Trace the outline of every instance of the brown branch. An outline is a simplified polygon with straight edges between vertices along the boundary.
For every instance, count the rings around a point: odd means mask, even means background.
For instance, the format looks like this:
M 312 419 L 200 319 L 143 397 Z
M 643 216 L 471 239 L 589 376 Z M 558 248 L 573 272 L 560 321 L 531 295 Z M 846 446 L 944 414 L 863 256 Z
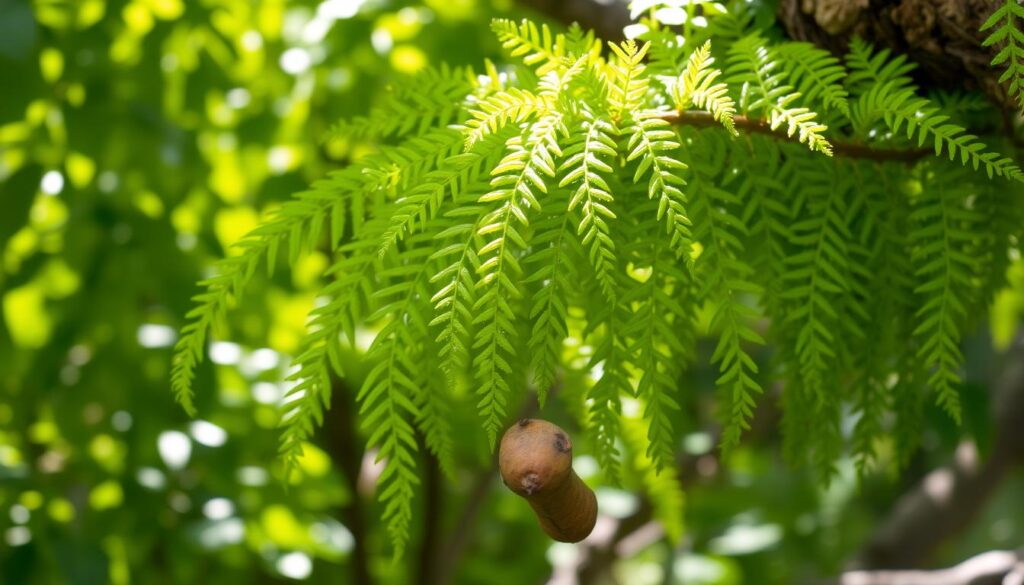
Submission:
M 461 560 L 470 541 L 476 521 L 497 476 L 497 467 L 488 467 L 486 472 L 478 474 L 467 497 L 467 501 L 451 533 L 446 546 L 441 554 L 437 572 L 437 584 L 445 585 L 451 581 L 457 567 Z
M 637 549 L 636 543 L 647 543 L 652 538 L 660 540 L 663 536 L 663 528 L 653 520 L 653 506 L 647 498 L 641 498 L 640 505 L 633 514 L 620 520 L 605 517 L 599 518 L 599 524 L 603 521 L 611 522 L 612 526 L 607 530 L 612 533 L 608 538 L 601 540 L 592 538 L 584 541 L 581 545 L 575 565 L 575 585 L 593 585 L 607 580 L 614 562 L 618 559 L 633 556 Z M 715 469 L 722 469 L 717 463 L 718 453 L 710 453 L 700 456 L 678 453 L 677 458 L 678 473 L 677 480 L 685 491 L 699 481 L 708 478 L 708 474 L 701 472 L 701 462 L 710 460 L 716 462 Z M 717 430 L 708 432 L 717 440 L 719 434 Z M 548 585 L 562 582 L 552 578 Z
M 882 162 L 897 162 L 912 163 L 935 153 L 931 148 L 889 148 L 875 147 L 852 142 L 830 141 L 835 156 L 845 158 L 872 160 Z M 772 129 L 767 120 L 742 116 L 735 116 L 734 121 L 736 127 L 749 133 L 764 134 L 782 141 L 800 143 L 797 135 L 790 136 L 780 129 Z M 677 112 L 668 112 L 660 115 L 659 117 L 673 124 L 699 128 L 722 127 L 714 118 L 711 113 L 703 111 L 686 111 L 681 113 Z
M 462 558 L 471 541 L 477 519 L 498 475 L 497 457 L 495 455 L 491 466 L 478 473 L 468 494 L 466 503 L 448 539 L 447 544 L 440 553 L 436 571 L 438 585 L 446 585 L 451 581 Z M 532 417 L 539 409 L 535 395 L 531 394 L 513 420 Z M 556 382 L 555 386 L 550 389 L 548 395 L 549 400 L 557 393 L 560 383 Z
M 816 585 L 1001 585 L 1007 575 L 1016 570 L 1024 559 L 1024 555 L 1010 551 L 991 551 L 976 556 L 950 568 L 930 571 L 914 570 L 849 571 L 834 579 L 817 583 Z
M 368 507 L 360 499 L 360 492 L 358 488 L 359 476 L 362 463 L 362 446 L 355 431 L 356 425 L 356 409 L 353 396 L 342 380 L 332 376 L 331 402 L 328 414 L 329 419 L 324 426 L 323 431 L 326 436 L 322 444 L 342 473 L 350 491 L 351 501 L 342 510 L 342 521 L 352 534 L 354 539 L 354 547 L 350 558 L 353 582 L 358 585 L 371 585 L 373 581 L 369 570 L 368 531 L 362 511 Z
M 443 525 L 444 489 L 443 480 L 439 462 L 432 452 L 425 449 L 424 500 L 423 514 L 424 518 L 424 525 L 419 557 L 418 576 L 417 584 L 422 585 L 436 585 L 441 583 L 439 569 L 441 534 Z M 419 443 L 425 444 L 424 440 Z
M 928 474 L 919 484 L 898 500 L 888 518 L 882 522 L 854 565 L 869 568 L 917 567 L 926 561 L 941 544 L 967 527 L 979 513 L 1013 468 L 1024 464 L 1024 336 L 1020 336 L 1007 354 L 1003 368 L 994 384 L 993 410 L 996 430 L 992 449 L 985 461 L 981 461 L 973 443 L 964 443 L 958 449 L 953 462 Z

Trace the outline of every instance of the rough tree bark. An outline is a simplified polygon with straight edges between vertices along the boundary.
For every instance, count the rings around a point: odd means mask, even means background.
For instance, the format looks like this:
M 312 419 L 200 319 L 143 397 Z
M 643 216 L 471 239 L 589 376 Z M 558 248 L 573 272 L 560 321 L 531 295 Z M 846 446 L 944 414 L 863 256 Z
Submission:
M 998 48 L 981 46 L 987 33 L 979 32 L 980 25 L 1004 2 L 997 0 L 780 0 L 778 11 L 778 20 L 793 39 L 808 41 L 837 53 L 844 52 L 851 38 L 858 36 L 880 47 L 885 47 L 906 55 L 920 66 L 916 76 L 923 87 L 980 89 L 1002 106 L 1013 109 L 1014 104 L 998 81 L 1000 72 L 989 65 Z
M 980 25 L 1002 4 L 1002 0 L 780 0 L 777 15 L 780 23 L 790 37 L 810 42 L 838 54 L 845 52 L 851 38 L 859 36 L 881 48 L 889 48 L 908 57 L 921 66 L 915 75 L 922 87 L 980 89 L 1005 108 L 1012 111 L 1015 105 L 998 80 L 1001 71 L 988 65 L 1000 47 L 982 47 L 982 41 L 988 34 L 979 32 Z M 630 22 L 626 0 L 518 0 L 522 4 L 563 23 L 578 22 L 586 28 L 592 28 L 605 40 L 622 39 L 622 28 Z

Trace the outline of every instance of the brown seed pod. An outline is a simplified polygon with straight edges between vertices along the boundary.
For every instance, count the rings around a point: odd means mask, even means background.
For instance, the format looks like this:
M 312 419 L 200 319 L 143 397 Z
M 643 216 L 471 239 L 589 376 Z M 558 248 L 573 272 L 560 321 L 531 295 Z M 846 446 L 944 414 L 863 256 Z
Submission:
M 536 419 L 522 419 L 506 431 L 502 439 L 499 452 L 499 465 L 502 478 L 507 487 L 528 501 L 536 514 L 543 530 L 553 539 L 563 542 L 579 542 L 588 536 L 594 528 L 597 515 L 597 503 L 595 494 L 572 469 L 572 445 L 568 436 L 561 428 L 547 421 Z

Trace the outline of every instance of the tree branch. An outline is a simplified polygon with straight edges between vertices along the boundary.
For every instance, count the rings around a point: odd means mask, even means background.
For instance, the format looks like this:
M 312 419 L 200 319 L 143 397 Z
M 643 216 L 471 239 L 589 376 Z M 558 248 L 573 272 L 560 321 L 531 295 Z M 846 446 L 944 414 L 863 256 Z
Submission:
M 419 555 L 417 584 L 422 585 L 436 585 L 441 583 L 439 569 L 441 535 L 443 526 L 444 488 L 442 475 L 439 462 L 432 452 L 424 448 L 424 461 L 425 465 L 424 482 L 424 524 L 422 540 Z M 420 441 L 421 445 L 425 445 L 425 441 Z
M 353 397 L 341 379 L 332 376 L 331 404 L 327 415 L 329 419 L 322 428 L 326 438 L 322 443 L 335 464 L 341 471 L 347 483 L 351 496 L 351 501 L 342 510 L 342 521 L 352 534 L 354 539 L 354 546 L 351 557 L 352 579 L 356 585 L 371 585 L 373 581 L 369 572 L 368 533 L 362 511 L 366 507 L 360 500 L 360 493 L 358 488 L 359 476 L 362 463 L 362 446 L 355 431 L 356 425 L 356 410 Z
M 1020 563 L 1024 561 L 1024 555 L 1010 551 L 990 551 L 971 558 L 951 568 L 931 571 L 913 570 L 865 571 L 848 571 L 836 579 L 820 582 L 815 585 L 998 585 L 1005 582 L 1006 576 L 1017 569 Z
M 897 162 L 912 163 L 935 153 L 931 148 L 884 148 L 849 142 L 830 140 L 835 157 L 871 160 L 882 162 Z M 687 111 L 683 112 L 665 112 L 658 117 L 676 125 L 690 126 L 698 128 L 721 127 L 720 123 L 714 119 L 711 113 L 703 111 Z M 780 129 L 772 129 L 767 120 L 743 116 L 734 116 L 735 126 L 749 133 L 764 134 L 782 141 L 800 143 L 796 135 L 790 136 Z
M 438 585 L 446 585 L 451 581 L 472 537 L 477 518 L 485 502 L 498 475 L 497 455 L 494 456 L 492 465 L 485 470 L 478 473 L 468 494 L 466 503 L 447 541 L 447 545 L 440 552 L 440 558 L 437 562 L 436 573 Z M 531 417 L 540 409 L 535 394 L 531 394 L 513 420 Z M 556 383 L 548 392 L 549 401 L 559 389 L 560 382 Z
M 993 446 L 987 460 L 981 461 L 972 442 L 961 444 L 952 463 L 930 473 L 914 488 L 898 500 L 888 518 L 880 524 L 873 537 L 854 564 L 858 567 L 883 568 L 920 566 L 946 540 L 962 531 L 979 513 L 1010 471 L 1016 466 L 1024 464 L 1024 336 L 1019 336 L 1005 358 L 1005 364 L 994 386 L 993 410 L 996 428 Z

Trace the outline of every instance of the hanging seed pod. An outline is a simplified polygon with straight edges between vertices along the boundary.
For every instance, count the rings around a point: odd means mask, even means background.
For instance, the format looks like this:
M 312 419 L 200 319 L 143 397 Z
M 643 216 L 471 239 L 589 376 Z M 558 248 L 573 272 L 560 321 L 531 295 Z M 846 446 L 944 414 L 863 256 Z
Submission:
M 572 444 L 564 430 L 549 422 L 537 419 L 522 419 L 506 431 L 500 444 L 499 465 L 503 481 L 512 491 L 526 499 L 536 514 L 543 530 L 553 539 L 562 542 L 579 542 L 588 536 L 594 528 L 597 515 L 597 503 L 595 494 L 572 469 Z

